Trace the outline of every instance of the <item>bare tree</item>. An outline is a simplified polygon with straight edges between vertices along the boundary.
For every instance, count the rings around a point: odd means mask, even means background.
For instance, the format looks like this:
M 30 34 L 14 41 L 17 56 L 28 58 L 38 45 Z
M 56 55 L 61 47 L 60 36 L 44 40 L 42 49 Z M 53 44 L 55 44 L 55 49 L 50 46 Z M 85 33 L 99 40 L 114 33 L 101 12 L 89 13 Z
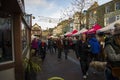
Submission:
M 61 10 L 61 15 L 62 19 L 67 19 L 72 18 L 72 17 L 74 13 L 74 9 L 73 11 L 72 7 L 68 7 L 63 10 Z
M 97 1 L 95 0 L 73 0 L 71 3 L 75 12 L 79 12 L 80 13 L 79 16 L 79 22 L 80 26 L 78 27 L 81 27 L 82 23 L 85 23 L 83 22 L 82 21 L 82 20 L 84 16 L 84 11 L 88 8 L 93 4 L 93 2 Z

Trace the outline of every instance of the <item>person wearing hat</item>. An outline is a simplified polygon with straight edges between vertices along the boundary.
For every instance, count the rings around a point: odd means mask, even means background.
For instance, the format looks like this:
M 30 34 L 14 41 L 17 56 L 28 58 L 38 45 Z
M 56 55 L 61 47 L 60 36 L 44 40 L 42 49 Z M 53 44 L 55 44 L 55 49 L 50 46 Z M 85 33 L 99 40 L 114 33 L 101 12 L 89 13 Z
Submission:
M 120 24 L 118 23 L 117 23 L 113 26 L 115 27 L 114 32 L 112 38 L 108 40 L 105 44 L 105 52 L 107 56 L 106 59 L 107 59 L 107 63 L 105 71 L 105 76 L 106 80 L 119 80 L 120 76 Z

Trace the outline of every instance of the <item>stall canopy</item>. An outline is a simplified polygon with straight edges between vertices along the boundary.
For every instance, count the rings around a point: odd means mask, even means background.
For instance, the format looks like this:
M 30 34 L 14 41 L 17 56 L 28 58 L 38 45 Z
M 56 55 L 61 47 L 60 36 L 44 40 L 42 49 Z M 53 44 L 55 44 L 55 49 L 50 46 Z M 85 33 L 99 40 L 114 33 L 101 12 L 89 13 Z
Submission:
M 70 33 L 74 34 L 78 32 L 78 30 L 74 30 Z
M 114 24 L 116 23 L 120 23 L 120 20 L 118 20 L 105 27 L 98 30 L 100 32 L 104 32 L 109 30 L 113 30 L 114 28 Z
M 93 25 L 93 26 L 90 30 L 89 29 L 87 33 L 89 34 L 96 33 L 96 31 L 102 28 L 99 24 L 97 24 Z
M 70 32 L 68 32 L 65 34 L 64 35 L 69 37 L 70 36 L 73 34 Z
M 68 32 L 64 35 L 68 37 L 69 37 L 77 33 L 78 31 L 79 30 L 73 30 L 72 32 Z
M 73 35 L 74 36 L 76 36 L 82 33 L 84 33 L 88 31 L 86 28 L 84 28 L 82 29 Z

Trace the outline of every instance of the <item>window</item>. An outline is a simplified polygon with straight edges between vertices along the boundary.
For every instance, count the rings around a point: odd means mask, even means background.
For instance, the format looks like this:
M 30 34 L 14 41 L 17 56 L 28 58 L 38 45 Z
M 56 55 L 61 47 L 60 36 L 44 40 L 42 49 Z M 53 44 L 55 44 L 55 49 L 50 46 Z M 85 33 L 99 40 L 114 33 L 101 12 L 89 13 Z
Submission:
M 112 16 L 114 17 L 105 18 L 105 26 L 109 25 L 109 24 L 114 22 L 115 20 L 116 22 L 116 16 Z
M 116 2 L 115 7 L 116 10 L 120 10 L 120 2 Z
M 12 47 L 12 19 L 9 17 L 5 18 L 1 18 L 0 16 L 0 63 L 8 61 L 12 61 L 13 60 Z
M 116 17 L 114 16 L 109 18 L 109 23 L 111 23 L 115 21 L 116 19 Z
M 92 11 L 91 13 L 90 11 L 89 16 L 92 17 L 93 15 Z
M 25 19 L 28 25 L 30 26 L 31 16 L 32 15 L 25 15 Z
M 21 25 L 22 23 L 22 49 L 24 50 L 27 45 L 27 30 L 25 25 L 22 21 Z
M 116 20 L 119 20 L 120 19 L 120 15 L 117 15 L 116 18 Z
M 111 12 L 110 7 L 111 6 L 106 6 L 105 11 L 107 13 Z

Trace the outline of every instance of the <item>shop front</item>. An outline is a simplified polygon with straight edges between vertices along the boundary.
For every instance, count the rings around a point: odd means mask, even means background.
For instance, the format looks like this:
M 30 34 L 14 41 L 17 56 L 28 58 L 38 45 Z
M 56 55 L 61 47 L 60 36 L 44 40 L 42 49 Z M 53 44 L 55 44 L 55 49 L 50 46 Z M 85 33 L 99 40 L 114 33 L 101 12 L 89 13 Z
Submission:
M 0 0 L 0 80 L 24 80 L 24 74 L 23 59 L 28 55 L 29 51 L 29 46 L 31 39 L 30 41 L 31 23 L 31 15 L 26 15 L 29 16 L 29 22 L 28 24 L 27 20 L 24 7 L 24 1 L 22 0 Z

